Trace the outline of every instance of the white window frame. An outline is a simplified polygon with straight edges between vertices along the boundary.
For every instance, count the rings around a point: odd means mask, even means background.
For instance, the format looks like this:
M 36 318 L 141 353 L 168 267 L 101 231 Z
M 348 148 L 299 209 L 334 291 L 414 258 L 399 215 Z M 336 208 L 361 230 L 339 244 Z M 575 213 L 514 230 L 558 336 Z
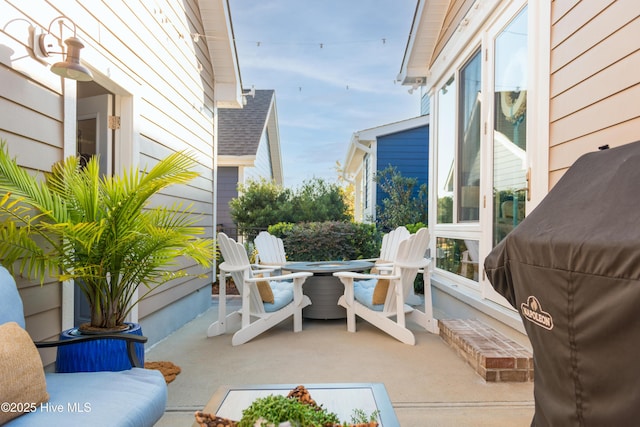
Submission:
M 481 226 L 483 212 L 481 208 L 479 221 L 471 222 L 458 222 L 457 207 L 458 182 L 457 178 L 458 158 L 458 126 L 457 119 L 459 111 L 459 102 L 456 100 L 456 122 L 454 132 L 454 138 L 456 146 L 454 161 L 454 201 L 453 212 L 454 222 L 447 224 L 437 224 L 437 193 L 435 185 L 431 185 L 429 198 L 434 204 L 429 208 L 430 216 L 429 221 L 433 236 L 431 254 L 437 254 L 436 242 L 438 238 L 444 238 L 474 240 L 481 242 L 480 238 L 482 234 Z M 442 73 L 442 78 L 433 86 L 431 111 L 438 114 L 438 91 L 453 75 L 456 86 L 456 96 L 459 101 L 459 93 L 460 71 L 469 60 L 477 53 L 479 49 L 483 49 L 481 36 L 476 36 L 466 44 L 466 46 L 446 73 Z M 430 163 L 431 177 L 430 182 L 437 182 L 437 169 L 438 147 L 439 141 L 437 140 L 439 120 L 434 117 L 430 131 L 430 140 L 435 142 L 430 145 Z M 454 285 L 461 285 L 468 289 L 480 293 L 480 283 L 451 272 L 441 269 L 435 269 L 435 274 L 441 277 Z M 485 164 L 484 134 L 481 141 L 481 165 Z M 484 186 L 485 174 L 481 169 L 481 186 Z M 484 63 L 481 75 L 484 81 Z
M 430 226 L 432 233 L 431 253 L 436 254 L 436 238 L 443 238 L 475 240 L 480 241 L 479 256 L 479 275 L 478 282 L 441 269 L 434 269 L 434 278 L 446 286 L 457 288 L 461 287 L 485 300 L 494 291 L 483 273 L 482 263 L 492 248 L 492 228 L 491 224 L 492 204 L 488 202 L 492 196 L 492 157 L 490 137 L 492 133 L 483 129 L 491 124 L 492 108 L 485 107 L 492 104 L 491 88 L 493 67 L 487 57 L 493 57 L 493 41 L 498 29 L 507 26 L 527 4 L 528 5 L 529 43 L 528 123 L 549 123 L 549 73 L 539 70 L 549 70 L 549 50 L 551 1 L 547 0 L 519 0 L 503 2 L 495 0 L 475 3 L 452 39 L 431 67 L 430 105 L 433 116 L 430 128 L 430 182 L 437 182 L 438 91 L 453 74 L 459 90 L 460 70 L 480 47 L 482 58 L 482 94 L 483 104 L 482 115 L 480 215 L 478 222 L 470 223 L 437 224 L 437 199 L 436 186 L 430 185 Z M 548 193 L 548 126 L 532 126 L 527 127 L 527 141 L 531 144 L 527 154 L 532 168 L 531 180 L 532 198 L 527 207 L 528 213 Z M 455 164 L 458 157 L 456 148 Z

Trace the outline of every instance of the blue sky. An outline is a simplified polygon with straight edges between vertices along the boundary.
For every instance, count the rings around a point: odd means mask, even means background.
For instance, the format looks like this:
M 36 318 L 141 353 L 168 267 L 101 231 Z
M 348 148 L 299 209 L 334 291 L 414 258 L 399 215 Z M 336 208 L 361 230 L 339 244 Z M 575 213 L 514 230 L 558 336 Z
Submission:
M 292 189 L 315 176 L 332 182 L 337 181 L 336 160 L 343 164 L 352 134 L 357 131 L 413 117 L 419 115 L 419 90 L 409 95 L 406 87 L 394 82 L 400 68 L 417 0 L 229 0 L 242 80 L 244 88 L 275 89 L 284 173 L 284 185 Z

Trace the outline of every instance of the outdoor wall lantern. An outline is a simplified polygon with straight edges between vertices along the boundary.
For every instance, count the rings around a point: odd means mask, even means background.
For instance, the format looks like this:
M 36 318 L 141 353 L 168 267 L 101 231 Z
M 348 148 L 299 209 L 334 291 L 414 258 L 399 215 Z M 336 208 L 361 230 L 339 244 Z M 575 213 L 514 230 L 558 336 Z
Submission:
M 75 23 L 65 16 L 60 16 L 53 19 L 50 23 L 47 31 L 33 37 L 33 49 L 36 54 L 44 58 L 51 56 L 53 54 L 65 54 L 65 52 L 56 52 L 52 51 L 57 44 L 56 39 L 51 32 L 52 25 L 57 21 L 60 27 L 60 41 L 62 38 L 63 26 L 65 21 L 70 23 L 73 28 L 73 36 L 64 40 L 66 47 L 66 57 L 64 61 L 54 63 L 50 69 L 53 73 L 65 78 L 81 81 L 91 81 L 93 78 L 91 71 L 80 63 L 80 50 L 85 46 L 76 36 L 77 29 Z

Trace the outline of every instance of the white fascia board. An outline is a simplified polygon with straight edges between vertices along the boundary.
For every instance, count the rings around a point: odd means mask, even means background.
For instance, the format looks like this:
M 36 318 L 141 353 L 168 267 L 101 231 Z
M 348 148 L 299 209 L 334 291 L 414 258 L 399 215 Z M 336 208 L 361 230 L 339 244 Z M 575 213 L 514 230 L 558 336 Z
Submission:
M 275 90 L 274 92 L 271 101 L 267 118 L 267 122 L 265 130 L 268 132 L 268 138 L 270 146 L 271 164 L 273 176 L 273 180 L 278 184 L 283 185 L 284 183 L 280 138 L 275 97 Z
M 364 154 L 372 152 L 369 145 L 363 144 L 358 137 L 358 133 L 353 133 L 347 152 L 344 163 L 344 174 L 348 173 L 352 175 L 360 168 Z
M 419 127 L 424 126 L 429 124 L 429 115 L 422 115 L 409 119 L 391 123 L 368 129 L 357 132 L 358 138 L 361 141 L 374 141 L 380 137 Z
M 248 167 L 254 167 L 255 165 L 256 156 L 254 155 L 235 156 L 229 155 L 218 155 L 218 166 L 227 167 L 241 166 Z

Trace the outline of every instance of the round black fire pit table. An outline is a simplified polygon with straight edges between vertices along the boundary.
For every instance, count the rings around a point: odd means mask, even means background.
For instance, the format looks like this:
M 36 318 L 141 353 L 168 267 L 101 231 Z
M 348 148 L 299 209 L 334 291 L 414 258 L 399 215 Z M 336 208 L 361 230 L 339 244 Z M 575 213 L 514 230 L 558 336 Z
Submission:
M 303 293 L 309 297 L 312 304 L 303 309 L 303 317 L 314 319 L 339 319 L 346 318 L 346 310 L 342 307 L 337 305 L 337 301 L 344 292 L 344 286 L 338 277 L 333 276 L 333 272 L 346 271 L 352 271 L 357 272 L 367 270 L 373 267 L 373 262 L 354 260 L 356 261 L 331 261 L 309 262 L 297 262 L 287 263 L 284 269 L 293 272 L 307 271 L 315 274 L 307 279 L 303 286 Z

